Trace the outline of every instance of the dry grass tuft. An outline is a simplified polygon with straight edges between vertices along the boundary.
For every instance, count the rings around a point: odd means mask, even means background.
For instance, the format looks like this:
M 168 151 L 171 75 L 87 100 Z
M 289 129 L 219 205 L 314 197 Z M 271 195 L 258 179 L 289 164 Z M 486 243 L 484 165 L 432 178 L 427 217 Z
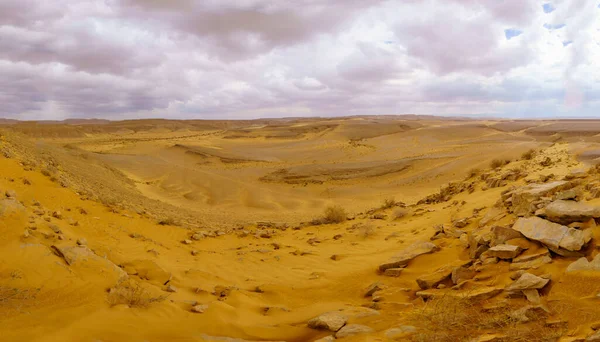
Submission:
M 383 209 L 389 209 L 394 207 L 398 205 L 398 202 L 393 198 L 386 198 L 380 208 Z
M 510 163 L 510 160 L 506 159 L 495 159 L 490 162 L 490 166 L 492 169 L 496 169 Z
M 532 160 L 535 155 L 535 151 L 534 149 L 530 149 L 522 154 L 521 157 L 522 160 Z
M 341 223 L 347 220 L 347 214 L 345 209 L 338 205 L 330 206 L 325 209 L 324 216 L 320 218 L 315 219 L 311 221 L 311 224 L 316 225 L 336 223 Z
M 130 307 L 145 308 L 154 303 L 160 302 L 166 299 L 169 296 L 154 296 L 137 283 L 133 282 L 123 282 L 110 289 L 107 298 L 108 302 L 111 307 L 116 305 L 125 304 Z
M 404 217 L 408 214 L 409 211 L 407 209 L 403 208 L 399 208 L 395 210 L 393 214 L 393 219 L 396 220 L 400 219 Z
M 545 325 L 545 315 L 531 316 L 529 322 L 523 323 L 510 314 L 516 309 L 509 306 L 497 308 L 493 310 L 485 310 L 480 304 L 464 298 L 458 298 L 454 296 L 444 296 L 427 302 L 424 307 L 413 312 L 410 316 L 410 322 L 419 328 L 417 333 L 412 336 L 410 340 L 419 342 L 432 341 L 446 342 L 469 341 L 479 336 L 491 333 L 504 335 L 507 341 L 527 341 L 544 342 L 555 341 L 564 333 L 560 327 L 550 327 Z

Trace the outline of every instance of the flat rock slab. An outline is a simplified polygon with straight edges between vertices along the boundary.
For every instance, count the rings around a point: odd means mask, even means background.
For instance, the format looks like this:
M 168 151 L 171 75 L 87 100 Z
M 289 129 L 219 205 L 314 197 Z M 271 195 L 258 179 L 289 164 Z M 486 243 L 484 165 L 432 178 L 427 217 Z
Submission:
M 432 253 L 439 250 L 438 246 L 430 242 L 418 242 L 406 248 L 406 249 L 392 257 L 389 261 L 380 265 L 378 269 L 382 272 L 386 272 L 384 271 L 391 268 L 401 268 L 406 266 L 412 260 L 420 255 Z
M 592 218 L 600 218 L 600 207 L 580 202 L 561 200 L 556 200 L 545 207 L 545 216 L 550 221 L 562 224 L 569 224 L 575 222 L 582 222 L 590 220 Z
M 511 271 L 531 269 L 535 269 L 540 267 L 546 264 L 552 263 L 552 258 L 547 254 L 530 260 L 519 262 L 515 262 L 513 259 L 513 263 L 509 266 L 509 270 Z
M 572 263 L 567 267 L 566 272 L 583 271 L 600 271 L 600 254 L 599 254 L 590 262 L 584 257 L 582 257 L 576 261 Z
M 510 292 L 527 290 L 532 289 L 540 289 L 547 285 L 550 280 L 539 277 L 534 275 L 530 273 L 525 273 L 505 289 L 505 290 Z
M 497 245 L 488 249 L 487 254 L 492 257 L 496 257 L 500 259 L 512 259 L 518 256 L 522 252 L 522 248 L 518 246 L 505 244 L 500 244 L 502 245 Z
M 481 288 L 458 291 L 451 290 L 451 291 L 431 289 L 416 292 L 416 295 L 425 299 L 432 299 L 447 296 L 464 299 L 475 302 L 489 299 L 497 295 L 504 290 L 500 288 L 490 287 L 483 287 Z
M 513 229 L 521 233 L 529 239 L 538 241 L 550 247 L 557 249 L 561 248 L 570 251 L 578 251 L 591 239 L 591 235 L 587 234 L 586 232 L 555 223 L 536 217 L 531 217 L 527 218 L 519 218 L 513 226 Z

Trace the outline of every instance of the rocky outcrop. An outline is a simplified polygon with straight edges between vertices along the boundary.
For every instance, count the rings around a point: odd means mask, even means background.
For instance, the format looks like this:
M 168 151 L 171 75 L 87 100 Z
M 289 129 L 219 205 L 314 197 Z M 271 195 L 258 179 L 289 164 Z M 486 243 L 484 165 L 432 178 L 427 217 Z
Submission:
M 407 266 L 409 262 L 420 255 L 432 253 L 439 250 L 438 246 L 430 242 L 420 242 L 414 244 L 410 246 L 406 249 L 394 256 L 388 261 L 384 263 L 379 266 L 379 271 L 384 272 L 388 269 L 393 268 L 398 268 Z
M 500 259 L 512 259 L 518 256 L 522 252 L 522 248 L 518 246 L 511 245 L 505 244 L 501 244 L 503 245 L 498 245 L 490 248 L 486 253 L 491 257 L 496 257 Z
M 548 220 L 558 223 L 567 225 L 576 222 L 582 222 L 590 220 L 592 218 L 600 218 L 600 207 L 580 202 L 560 200 L 556 200 L 544 208 L 545 215 Z
M 592 236 L 583 231 L 571 228 L 542 219 L 538 217 L 532 217 L 528 218 L 519 218 L 512 228 L 521 233 L 529 239 L 538 241 L 552 248 L 557 249 L 561 248 L 570 251 L 579 251 L 591 238 Z
M 518 216 L 528 216 L 535 212 L 538 208 L 537 206 L 542 196 L 550 195 L 560 191 L 570 189 L 574 185 L 566 181 L 555 181 L 550 183 L 540 184 L 531 184 L 525 187 L 519 188 L 512 191 L 508 192 L 503 195 L 503 200 L 508 209 L 514 214 Z

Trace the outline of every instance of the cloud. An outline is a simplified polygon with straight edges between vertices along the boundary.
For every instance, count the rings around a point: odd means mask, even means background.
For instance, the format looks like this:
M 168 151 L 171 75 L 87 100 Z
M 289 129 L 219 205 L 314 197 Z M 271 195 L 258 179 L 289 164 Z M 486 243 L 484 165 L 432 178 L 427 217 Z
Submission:
M 409 113 L 434 114 L 487 114 L 513 116 L 585 115 L 600 110 L 600 72 L 594 64 L 600 57 L 598 10 L 596 3 L 553 1 L 541 6 L 537 0 L 509 1 L 463 0 L 307 0 L 297 1 L 259 0 L 224 1 L 160 0 L 70 0 L 62 2 L 23 0 L 2 0 L 0 7 L 0 117 L 35 118 L 100 117 L 114 119 L 149 117 L 195 118 L 252 118 L 259 117 Z

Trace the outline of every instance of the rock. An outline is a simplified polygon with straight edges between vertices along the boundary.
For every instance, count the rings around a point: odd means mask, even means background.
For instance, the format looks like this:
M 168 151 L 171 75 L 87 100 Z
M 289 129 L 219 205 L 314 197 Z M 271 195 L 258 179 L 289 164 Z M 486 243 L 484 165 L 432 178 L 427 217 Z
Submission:
M 178 290 L 175 286 L 171 285 L 168 285 L 166 289 L 166 292 L 174 293 L 178 291 Z
M 596 331 L 596 332 L 588 336 L 585 340 L 587 342 L 599 342 L 600 340 L 600 331 Z
M 420 255 L 432 253 L 439 250 L 438 246 L 430 242 L 420 242 L 412 245 L 407 248 L 403 251 L 392 257 L 388 262 L 384 263 L 379 266 L 379 270 L 383 272 L 388 269 L 393 268 L 398 268 L 407 266 L 409 262 Z
M 193 243 L 192 240 L 186 239 L 182 241 L 183 244 L 187 244 L 188 245 Z
M 477 273 L 477 272 L 466 267 L 457 267 L 453 269 L 451 275 L 451 279 L 454 284 L 458 284 L 464 281 L 474 278 Z
M 323 314 L 308 321 L 308 327 L 313 328 L 311 329 L 328 330 L 334 332 L 336 332 L 342 328 L 346 324 L 348 317 L 338 312 L 329 312 Z
M 583 271 L 600 271 L 600 254 L 599 254 L 590 262 L 584 257 L 582 257 L 576 261 L 572 263 L 567 267 L 566 272 Z
M 523 236 L 521 233 L 511 228 L 499 226 L 493 226 L 490 231 L 491 237 L 490 246 L 494 246 L 507 243 L 507 241 L 518 238 L 522 238 Z
M 191 236 L 191 237 L 192 240 L 196 240 L 197 241 L 202 239 L 206 236 L 202 233 L 196 233 Z
M 524 273 L 527 273 L 523 270 L 520 270 L 516 272 L 511 275 L 510 277 L 512 280 L 516 280 L 521 277 Z
M 367 326 L 358 324 L 350 324 L 341 328 L 335 335 L 336 338 L 343 338 L 352 336 L 360 334 L 362 334 L 371 333 L 375 331 L 371 328 Z
M 488 210 L 484 216 L 479 222 L 479 227 L 483 227 L 487 225 L 488 223 L 499 220 L 500 219 L 506 215 L 506 214 L 502 207 L 500 206 L 494 206 Z
M 549 256 L 550 254 L 549 250 L 545 247 L 541 246 L 542 247 L 531 248 L 527 250 L 512 260 L 514 264 L 516 262 L 517 263 L 529 261 L 544 256 Z
M 518 256 L 522 251 L 521 247 L 512 245 L 503 244 L 497 245 L 488 249 L 487 254 L 492 257 L 496 257 L 500 259 L 512 259 Z
M 191 311 L 195 313 L 203 313 L 208 309 L 208 305 L 204 305 L 200 304 L 202 305 L 196 305 L 191 308 Z
M 585 203 L 572 201 L 560 200 L 556 200 L 545 207 L 545 216 L 550 221 L 566 225 L 575 222 L 581 222 L 590 220 L 592 218 L 600 218 L 600 207 L 591 205 Z
M 528 238 L 534 240 L 538 241 L 550 247 L 557 248 L 562 248 L 571 251 L 579 251 L 592 237 L 582 231 L 547 221 L 538 217 L 530 217 L 528 218 L 519 218 L 515 223 L 513 227 L 514 230 L 518 231 Z
M 539 293 L 537 289 L 525 289 L 527 290 L 522 290 L 523 295 L 524 294 L 528 301 L 534 304 L 540 304 L 541 301 Z
M 87 245 L 87 240 L 85 238 L 81 238 L 76 241 L 77 245 L 83 246 Z
M 546 196 L 566 189 L 572 188 L 572 185 L 566 181 L 555 181 L 550 183 L 540 184 L 533 184 L 514 190 L 506 195 L 510 195 L 511 200 L 510 204 L 510 208 L 513 213 L 518 216 L 526 216 L 531 214 L 536 211 L 535 201 L 539 200 L 542 196 Z
M 377 282 L 372 284 L 371 284 L 365 291 L 364 297 L 370 297 L 377 291 L 383 290 L 386 287 L 381 282 Z
M 505 290 L 509 292 L 519 291 L 531 289 L 540 289 L 547 285 L 550 280 L 539 277 L 534 275 L 530 273 L 525 273 L 505 289 Z
M 416 327 L 412 326 L 408 326 L 404 325 L 406 326 L 401 326 L 397 328 L 393 328 L 386 330 L 384 334 L 387 339 L 396 340 L 398 340 L 412 334 L 416 333 L 417 329 Z
M 16 192 L 13 190 L 6 190 L 5 193 L 5 197 L 8 198 L 15 199 L 17 196 Z
M 482 262 L 483 265 L 497 264 L 499 262 L 499 258 L 495 257 L 487 257 L 489 258 L 484 258 Z
M 55 211 L 52 213 L 52 217 L 56 218 L 57 219 L 62 219 L 62 213 L 59 211 Z
M 523 262 L 520 262 L 516 263 L 513 259 L 513 263 L 509 266 L 509 270 L 512 271 L 518 270 L 535 269 L 543 265 L 548 264 L 552 262 L 552 258 L 548 255 L 544 255 L 535 259 Z
M 442 282 L 450 277 L 453 271 L 456 266 L 454 265 L 448 265 L 442 267 L 438 269 L 434 272 L 416 279 L 416 281 L 419 287 L 424 290 L 435 287 Z
M 464 299 L 475 302 L 486 300 L 491 298 L 497 295 L 504 290 L 500 288 L 488 287 L 482 287 L 480 288 L 458 291 L 447 292 L 442 290 L 430 289 L 416 292 L 416 295 L 425 299 L 438 298 L 448 296 Z
M 453 222 L 453 226 L 456 228 L 463 228 L 467 226 L 470 222 L 470 218 L 461 218 L 463 219 L 459 219 Z
M 389 268 L 384 271 L 384 275 L 386 276 L 393 277 L 399 277 L 404 269 L 405 268 Z
M 332 335 L 328 336 L 327 336 L 314 341 L 312 342 L 330 342 L 335 341 L 335 337 Z
M 582 192 L 581 188 L 575 188 L 563 191 L 562 191 L 556 194 L 555 197 L 556 200 L 577 200 L 581 198 L 582 196 Z

